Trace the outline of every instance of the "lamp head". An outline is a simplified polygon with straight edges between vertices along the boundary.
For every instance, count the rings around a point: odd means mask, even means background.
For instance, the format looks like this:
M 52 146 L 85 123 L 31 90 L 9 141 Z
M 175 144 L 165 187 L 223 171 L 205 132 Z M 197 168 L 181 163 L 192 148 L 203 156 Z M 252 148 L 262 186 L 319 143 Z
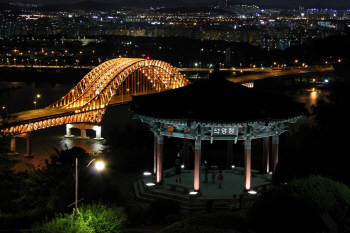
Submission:
M 99 170 L 103 170 L 104 169 L 104 165 L 103 161 L 97 161 L 95 165 L 96 169 Z

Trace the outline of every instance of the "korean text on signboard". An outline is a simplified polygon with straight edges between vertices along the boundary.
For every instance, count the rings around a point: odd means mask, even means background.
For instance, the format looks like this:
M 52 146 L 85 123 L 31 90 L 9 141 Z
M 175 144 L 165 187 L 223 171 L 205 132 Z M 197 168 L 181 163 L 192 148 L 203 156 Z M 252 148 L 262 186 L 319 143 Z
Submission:
M 212 136 L 233 136 L 238 135 L 238 128 L 234 127 L 223 127 L 213 126 L 212 129 L 212 133 L 211 131 Z

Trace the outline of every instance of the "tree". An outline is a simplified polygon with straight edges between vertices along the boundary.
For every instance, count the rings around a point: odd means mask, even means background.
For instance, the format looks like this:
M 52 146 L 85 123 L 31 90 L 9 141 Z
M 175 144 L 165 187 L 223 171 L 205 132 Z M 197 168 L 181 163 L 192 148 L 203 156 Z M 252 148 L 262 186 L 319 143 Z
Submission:
M 79 159 L 78 169 L 79 171 L 79 190 L 83 193 L 87 185 L 88 170 L 82 168 L 85 168 L 92 158 L 85 150 L 79 147 L 74 147 L 70 149 L 67 148 L 60 151 L 56 149 L 56 154 L 51 154 L 50 160 L 45 160 L 45 166 L 33 171 L 20 174 L 22 181 L 18 201 L 21 205 L 23 210 L 29 210 L 39 215 L 42 215 L 55 212 L 66 212 L 68 209 L 68 205 L 74 201 L 75 163 L 75 158 Z
M 12 137 L 1 130 L 3 130 L 10 126 L 10 121 L 15 118 L 7 114 L 7 112 L 3 112 L 0 124 L 0 211 L 9 211 L 13 209 L 15 205 L 14 200 L 17 196 L 18 184 L 18 180 L 15 174 L 14 167 L 17 162 L 18 161 L 9 159 L 8 154 L 6 153 L 10 152 L 8 146 Z M 8 95 L 17 89 L 15 86 L 11 88 L 0 88 L 0 101 L 4 95 Z
M 282 232 L 286 233 L 303 232 L 325 232 L 325 226 L 322 222 L 319 213 L 329 213 L 339 227 L 345 227 L 345 222 L 350 206 L 350 188 L 339 182 L 336 182 L 330 179 L 319 176 L 311 176 L 305 179 L 297 179 L 287 184 L 282 184 L 277 186 L 272 190 L 264 194 L 257 199 L 250 211 L 249 224 L 256 233 L 263 232 Z

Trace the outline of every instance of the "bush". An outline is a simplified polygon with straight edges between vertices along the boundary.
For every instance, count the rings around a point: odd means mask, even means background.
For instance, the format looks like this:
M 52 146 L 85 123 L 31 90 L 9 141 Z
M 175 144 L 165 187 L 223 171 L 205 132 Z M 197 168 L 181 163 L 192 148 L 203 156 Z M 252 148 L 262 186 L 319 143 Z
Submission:
M 126 217 L 119 209 L 112 206 L 108 207 L 100 202 L 97 204 L 90 204 L 86 205 L 82 204 L 80 210 L 80 214 L 75 220 L 75 211 L 71 214 L 64 214 L 56 215 L 56 217 L 49 221 L 48 219 L 42 224 L 36 224 L 31 228 L 30 232 L 37 233 L 37 232 L 44 233 L 59 233 L 64 232 L 68 233 L 72 232 L 73 233 L 77 232 L 86 233 L 94 232 L 98 233 L 103 232 L 122 232 L 125 224 L 126 224 Z
M 307 179 L 293 180 L 290 184 L 277 186 L 276 188 L 262 195 L 254 204 L 250 212 L 249 222 L 255 232 L 309 232 L 322 231 L 324 227 L 318 213 L 328 212 L 338 225 L 342 226 L 347 215 L 350 205 L 350 190 L 347 186 L 329 179 L 318 176 L 311 176 Z
M 46 220 L 45 224 L 39 225 L 41 224 L 35 224 L 30 230 L 31 233 L 59 233 L 63 232 L 68 233 L 94 233 L 96 232 L 94 228 L 88 225 L 88 222 L 84 221 L 84 219 L 80 217 L 75 220 L 74 218 L 74 214 L 70 215 L 64 214 L 65 215 L 59 214 L 61 215 L 56 215 L 56 217 L 50 221 Z
M 98 204 L 84 205 L 81 206 L 80 210 L 82 214 L 78 217 L 82 217 L 84 221 L 88 223 L 88 225 L 94 228 L 96 232 L 122 232 L 123 228 L 127 221 L 126 216 L 120 211 L 122 210 L 112 206 L 108 207 L 100 202 Z
M 165 228 L 157 233 L 244 233 L 249 232 L 246 221 L 246 216 L 242 210 L 241 212 L 231 213 L 224 213 L 206 214 L 188 219 L 175 223 Z

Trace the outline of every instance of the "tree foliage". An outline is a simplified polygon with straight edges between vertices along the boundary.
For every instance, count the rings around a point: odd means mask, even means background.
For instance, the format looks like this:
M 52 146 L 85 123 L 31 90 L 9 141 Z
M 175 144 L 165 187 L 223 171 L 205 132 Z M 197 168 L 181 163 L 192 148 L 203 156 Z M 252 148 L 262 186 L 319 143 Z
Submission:
M 272 190 L 262 195 L 254 204 L 250 211 L 249 223 L 256 232 L 291 232 L 321 232 L 325 228 L 319 216 L 319 213 L 329 213 L 339 226 L 342 226 L 350 208 L 350 189 L 342 183 L 336 182 L 329 179 L 318 176 L 311 176 L 305 179 L 297 179 L 287 184 L 282 184 L 276 187 Z
M 14 200 L 18 195 L 18 186 L 19 180 L 14 171 L 14 167 L 17 162 L 16 160 L 11 160 L 8 155 L 8 152 L 10 152 L 8 145 L 9 145 L 12 138 L 12 136 L 1 132 L 0 135 L 0 211 L 10 211 L 15 205 Z M 0 125 L 0 131 L 4 129 L 10 125 L 9 121 L 16 118 L 8 115 L 6 111 L 3 111 L 2 113 Z M 7 88 L 1 87 L 0 90 L 0 101 L 5 96 L 10 96 L 10 94 L 18 88 L 16 87 Z
M 86 171 L 85 167 L 91 159 L 90 155 L 83 149 L 79 147 L 73 147 L 73 148 L 60 151 L 56 149 L 56 154 L 51 154 L 50 160 L 45 160 L 45 165 L 39 169 L 29 172 L 21 173 L 21 185 L 17 202 L 21 204 L 22 208 L 26 210 L 31 210 L 40 214 L 46 214 L 47 212 L 62 211 L 67 210 L 67 205 L 74 201 L 75 163 L 75 157 L 79 160 L 78 169 L 81 176 L 79 184 L 82 191 L 86 185 Z

